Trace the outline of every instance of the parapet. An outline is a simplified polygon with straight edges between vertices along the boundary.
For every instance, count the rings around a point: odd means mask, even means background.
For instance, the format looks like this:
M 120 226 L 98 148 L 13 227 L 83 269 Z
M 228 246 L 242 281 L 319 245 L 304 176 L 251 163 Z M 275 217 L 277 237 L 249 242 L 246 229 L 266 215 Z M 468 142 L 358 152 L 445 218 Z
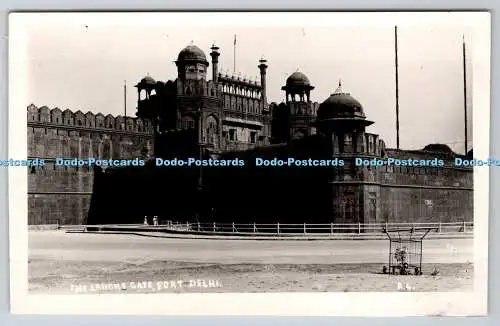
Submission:
M 58 108 L 49 109 L 46 105 L 39 108 L 33 104 L 27 106 L 27 120 L 28 124 L 32 123 L 44 124 L 56 127 L 58 126 L 73 126 L 79 128 L 91 128 L 99 130 L 108 129 L 124 131 L 147 133 L 153 133 L 153 128 L 150 122 L 141 118 L 133 117 L 114 116 L 110 114 L 105 116 L 101 113 L 95 114 L 91 112 L 84 113 L 79 110 L 75 112 L 68 109 L 62 111 Z
M 219 73 L 218 75 L 218 79 L 219 83 L 221 83 L 229 85 L 249 88 L 262 89 L 262 84 L 261 86 L 259 79 L 258 81 L 256 76 L 255 81 L 245 77 L 241 78 L 240 76 L 236 75 L 228 76 L 230 75 L 226 74 Z
M 437 158 L 442 159 L 446 161 L 451 161 L 457 157 L 466 157 L 462 154 L 456 153 L 448 146 L 444 144 L 430 144 L 419 150 L 406 150 L 388 149 L 388 155 L 393 157 L 406 158 L 419 157 L 429 159 L 433 158 Z

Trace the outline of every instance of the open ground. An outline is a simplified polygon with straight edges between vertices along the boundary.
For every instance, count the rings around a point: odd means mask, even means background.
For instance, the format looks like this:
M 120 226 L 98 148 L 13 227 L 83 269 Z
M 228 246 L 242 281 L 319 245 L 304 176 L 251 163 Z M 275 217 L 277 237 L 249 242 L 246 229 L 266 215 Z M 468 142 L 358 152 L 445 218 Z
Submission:
M 424 239 L 423 252 L 423 276 L 390 276 L 381 273 L 382 267 L 388 263 L 388 240 L 330 240 L 304 241 L 282 240 L 278 241 L 197 239 L 149 237 L 126 234 L 107 234 L 67 233 L 60 231 L 29 231 L 29 290 L 35 293 L 83 293 L 206 292 L 282 292 L 341 291 L 345 292 L 364 291 L 468 291 L 473 289 L 473 239 Z M 436 275 L 430 275 L 435 270 L 440 272 Z

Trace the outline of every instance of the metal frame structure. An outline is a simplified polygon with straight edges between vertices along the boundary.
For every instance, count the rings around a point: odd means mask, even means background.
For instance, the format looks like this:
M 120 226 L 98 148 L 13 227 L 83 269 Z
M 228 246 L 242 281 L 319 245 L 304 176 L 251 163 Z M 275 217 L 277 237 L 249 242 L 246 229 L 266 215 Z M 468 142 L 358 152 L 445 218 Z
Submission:
M 422 275 L 422 246 L 423 240 L 430 232 L 434 230 L 438 233 L 438 228 L 423 227 L 417 228 L 414 227 L 410 228 L 404 228 L 384 229 L 384 232 L 387 236 L 389 240 L 389 265 L 387 270 L 384 266 L 384 273 L 395 275 Z

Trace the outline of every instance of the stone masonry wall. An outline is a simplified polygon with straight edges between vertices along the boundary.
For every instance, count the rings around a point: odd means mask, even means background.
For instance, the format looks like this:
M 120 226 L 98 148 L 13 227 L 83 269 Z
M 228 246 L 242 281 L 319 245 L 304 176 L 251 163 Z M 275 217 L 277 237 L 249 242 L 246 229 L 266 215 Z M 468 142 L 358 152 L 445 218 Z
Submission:
M 417 223 L 422 222 L 440 222 L 444 223 L 451 222 L 473 221 L 473 170 L 469 168 L 454 168 L 449 166 L 444 168 L 428 167 L 424 168 L 414 167 L 384 167 L 379 176 L 381 199 L 381 219 L 392 223 L 403 222 Z
M 86 167 L 77 167 L 55 166 L 55 158 L 63 158 L 130 159 L 151 155 L 153 151 L 153 136 L 152 127 L 138 118 L 105 116 L 100 113 L 96 115 L 90 112 L 84 114 L 80 111 L 73 112 L 69 110 L 62 111 L 57 108 L 51 110 L 46 107 L 39 108 L 33 105 L 29 105 L 27 115 L 28 158 L 39 158 L 44 159 L 45 165 L 41 167 L 27 167 L 28 179 L 28 221 L 29 225 L 38 224 L 81 224 L 85 222 L 90 204 L 93 184 L 93 169 Z

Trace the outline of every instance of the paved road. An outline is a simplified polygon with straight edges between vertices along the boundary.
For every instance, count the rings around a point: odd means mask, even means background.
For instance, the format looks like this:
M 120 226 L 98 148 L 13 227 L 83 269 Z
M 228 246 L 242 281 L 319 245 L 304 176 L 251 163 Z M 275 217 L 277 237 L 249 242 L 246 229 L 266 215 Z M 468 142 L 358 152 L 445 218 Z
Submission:
M 29 259 L 42 259 L 74 261 L 146 261 L 161 260 L 206 263 L 232 263 L 299 264 L 365 263 L 385 263 L 388 258 L 388 241 L 380 240 L 291 241 L 209 240 L 156 238 L 121 234 L 99 234 L 65 233 L 61 231 L 30 231 L 29 236 Z M 429 263 L 464 263 L 473 261 L 473 239 L 448 239 L 432 240 L 424 240 L 423 261 Z

